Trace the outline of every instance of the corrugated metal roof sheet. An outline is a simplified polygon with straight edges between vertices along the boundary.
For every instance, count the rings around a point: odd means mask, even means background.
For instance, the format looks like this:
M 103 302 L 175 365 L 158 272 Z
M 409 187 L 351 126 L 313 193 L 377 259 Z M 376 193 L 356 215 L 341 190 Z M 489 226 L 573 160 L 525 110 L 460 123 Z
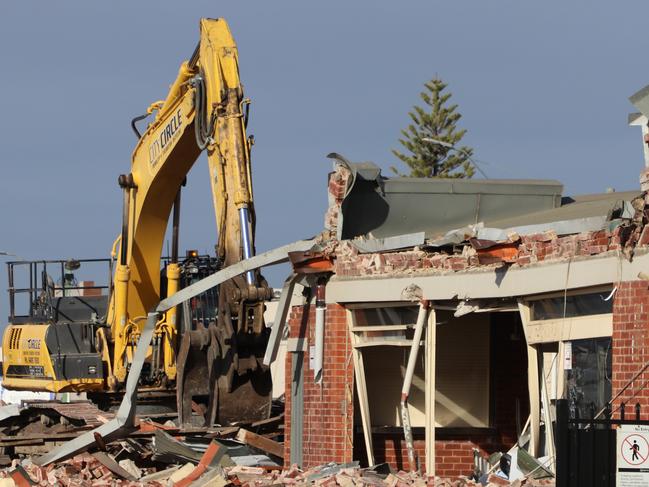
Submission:
M 342 205 L 338 228 L 338 237 L 343 240 L 358 237 L 382 239 L 424 231 L 427 240 L 438 240 L 449 232 L 480 223 L 485 230 L 504 229 L 519 229 L 523 231 L 536 228 L 549 229 L 555 221 L 556 226 L 563 234 L 603 228 L 608 220 L 632 217 L 630 201 L 643 194 L 639 191 L 585 195 L 573 197 L 562 197 L 563 184 L 555 180 L 489 180 L 406 178 L 383 178 L 379 168 L 372 163 L 353 164 L 337 154 L 331 154 L 337 163 L 345 165 L 352 173 Z
M 627 192 L 618 192 L 579 196 L 564 198 L 560 207 L 542 211 L 528 213 L 517 217 L 485 221 L 485 227 L 506 228 L 518 226 L 540 224 L 602 216 L 610 219 L 616 217 L 615 211 L 623 211 L 624 202 L 628 202 L 641 195 L 641 191 L 631 191 Z
M 480 222 L 519 217 L 527 214 L 550 210 L 560 206 L 563 187 L 560 182 L 553 180 L 488 180 L 408 178 L 383 178 L 378 167 L 371 163 L 353 164 L 337 156 L 338 162 L 348 167 L 353 172 L 342 205 L 338 229 L 340 239 L 348 239 L 365 235 L 375 238 L 383 238 L 425 231 L 427 239 L 437 237 L 452 229 Z

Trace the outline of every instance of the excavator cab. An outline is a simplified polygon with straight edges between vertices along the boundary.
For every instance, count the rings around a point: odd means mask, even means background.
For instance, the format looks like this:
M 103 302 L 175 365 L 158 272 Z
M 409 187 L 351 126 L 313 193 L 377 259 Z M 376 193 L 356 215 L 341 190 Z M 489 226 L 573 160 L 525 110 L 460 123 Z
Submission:
M 178 321 L 181 334 L 188 330 L 194 330 L 201 326 L 206 326 L 217 319 L 219 288 L 215 287 L 183 303 L 185 304 L 178 310 Z M 180 261 L 180 289 L 184 288 L 214 273 L 220 269 L 219 261 L 216 257 L 205 254 L 201 254 L 196 250 L 187 250 L 185 258 Z M 161 299 L 167 297 L 167 269 L 170 262 L 167 258 L 162 260 L 164 265 L 161 271 Z
M 78 280 L 75 273 L 82 265 L 86 265 L 86 272 L 102 272 L 104 276 L 109 273 L 110 259 L 19 261 L 7 263 L 9 300 L 9 324 L 5 330 L 3 341 L 3 386 L 10 389 L 41 390 L 52 392 L 85 392 L 103 389 L 106 376 L 101 352 L 96 341 L 96 330 L 105 320 L 108 304 L 108 285 L 95 285 L 94 279 Z

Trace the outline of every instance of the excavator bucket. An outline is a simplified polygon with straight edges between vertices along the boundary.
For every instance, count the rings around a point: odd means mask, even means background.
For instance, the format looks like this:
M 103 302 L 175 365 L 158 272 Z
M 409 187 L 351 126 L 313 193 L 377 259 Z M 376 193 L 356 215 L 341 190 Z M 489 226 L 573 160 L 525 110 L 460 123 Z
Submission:
M 270 369 L 263 367 L 248 371 L 244 374 L 233 373 L 233 360 L 232 351 L 220 337 L 215 324 L 211 322 L 208 327 L 201 326 L 196 330 L 192 330 L 183 334 L 178 353 L 177 385 L 176 389 L 177 395 L 178 418 L 182 425 L 193 425 L 210 426 L 252 421 L 268 418 L 270 414 L 272 387 Z

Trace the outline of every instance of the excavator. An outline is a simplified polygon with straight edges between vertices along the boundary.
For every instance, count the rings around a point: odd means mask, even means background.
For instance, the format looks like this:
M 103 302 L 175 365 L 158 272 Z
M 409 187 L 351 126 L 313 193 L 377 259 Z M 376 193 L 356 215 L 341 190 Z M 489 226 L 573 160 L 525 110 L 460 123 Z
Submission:
M 208 273 L 254 256 L 255 215 L 252 192 L 250 153 L 253 139 L 246 134 L 250 100 L 245 98 L 239 76 L 237 46 L 224 19 L 200 19 L 200 40 L 190 59 L 182 63 L 165 99 L 151 104 L 144 115 L 134 118 L 131 124 L 138 140 L 132 155 L 130 172 L 117 178 L 123 194 L 121 232 L 113 245 L 107 293 L 81 293 L 63 279 L 58 285 L 49 275 L 46 261 L 29 262 L 29 285 L 21 289 L 10 268 L 9 283 L 11 316 L 3 337 L 3 388 L 53 392 L 85 392 L 92 398 L 120 397 L 147 314 L 163 298 L 172 295 L 187 283 L 188 269 L 199 268 L 196 254 L 180 260 L 178 249 L 181 191 L 188 173 L 201 153 L 206 151 L 218 237 L 215 256 L 203 267 Z M 138 397 L 173 397 L 181 423 L 189 424 L 198 411 L 205 425 L 226 424 L 236 421 L 262 419 L 270 415 L 271 383 L 269 368 L 262 364 L 269 333 L 263 319 L 264 309 L 273 292 L 257 269 L 228 280 L 210 293 L 214 313 L 205 319 L 192 319 L 192 307 L 170 309 L 158 320 L 138 387 Z M 14 313 L 15 294 L 28 289 L 29 313 L 20 317 Z M 163 245 L 171 216 L 171 253 L 164 267 L 161 263 Z M 60 261 L 64 276 L 70 277 L 82 264 L 79 260 Z M 150 121 L 141 134 L 138 124 L 149 117 Z

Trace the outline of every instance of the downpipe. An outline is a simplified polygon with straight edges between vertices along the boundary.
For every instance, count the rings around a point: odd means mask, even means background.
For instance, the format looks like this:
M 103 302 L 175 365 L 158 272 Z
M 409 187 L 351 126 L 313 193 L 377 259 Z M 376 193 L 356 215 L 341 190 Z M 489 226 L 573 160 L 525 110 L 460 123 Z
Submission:
M 325 318 L 326 310 L 325 287 L 324 281 L 320 280 L 317 285 L 316 290 L 315 326 L 315 346 L 314 369 L 314 378 L 316 384 L 322 384 L 323 368 L 324 338 Z
M 422 300 L 420 303 L 419 311 L 411 346 L 401 394 L 401 401 L 400 405 L 401 411 L 401 417 L 408 454 L 408 459 L 411 471 L 418 471 L 417 460 L 415 454 L 414 444 L 408 406 L 408 400 L 421 339 L 428 314 L 429 304 L 428 300 Z

